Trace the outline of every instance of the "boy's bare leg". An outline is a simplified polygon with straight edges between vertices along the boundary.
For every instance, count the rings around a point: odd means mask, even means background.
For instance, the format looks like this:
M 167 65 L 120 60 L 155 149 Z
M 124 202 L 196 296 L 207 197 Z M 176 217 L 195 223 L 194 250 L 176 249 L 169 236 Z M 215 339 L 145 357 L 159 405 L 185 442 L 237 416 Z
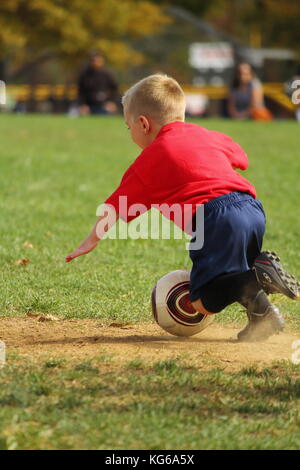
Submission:
M 216 313 L 212 312 L 209 312 L 204 306 L 201 300 L 202 299 L 198 299 L 197 301 L 191 302 L 195 310 L 199 312 L 200 313 L 209 315 L 213 315 Z

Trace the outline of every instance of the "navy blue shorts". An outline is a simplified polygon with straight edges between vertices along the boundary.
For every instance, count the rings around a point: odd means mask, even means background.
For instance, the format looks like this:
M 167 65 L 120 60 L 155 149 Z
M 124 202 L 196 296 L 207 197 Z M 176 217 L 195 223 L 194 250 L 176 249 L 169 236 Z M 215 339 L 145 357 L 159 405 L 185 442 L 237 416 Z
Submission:
M 261 250 L 266 220 L 264 211 L 261 202 L 255 199 L 249 194 L 240 192 L 234 192 L 215 198 L 204 205 L 204 244 L 202 249 L 189 251 L 193 265 L 190 282 L 190 301 L 198 300 L 207 283 L 220 275 L 233 272 L 242 272 L 250 269 Z M 195 240 L 195 236 L 191 241 Z

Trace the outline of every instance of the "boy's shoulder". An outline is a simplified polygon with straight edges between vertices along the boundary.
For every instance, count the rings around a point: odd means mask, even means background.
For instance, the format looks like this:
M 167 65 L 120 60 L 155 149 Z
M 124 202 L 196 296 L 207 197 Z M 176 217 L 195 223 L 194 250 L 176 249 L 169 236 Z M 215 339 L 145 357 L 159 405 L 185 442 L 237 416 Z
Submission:
M 207 129 L 207 128 L 195 123 L 176 121 L 163 126 L 154 142 L 152 144 L 164 145 L 176 137 L 186 139 L 182 142 L 187 146 L 188 146 L 196 141 L 199 145 L 201 143 L 205 145 L 208 145 L 216 143 L 225 145 L 234 140 L 231 137 L 219 131 Z
M 208 129 L 195 123 L 188 123 L 180 121 L 176 121 L 165 125 L 161 128 L 155 140 L 142 151 L 135 161 L 136 168 L 146 160 L 151 159 L 153 163 L 163 157 L 168 159 L 168 155 L 172 159 L 176 158 L 176 155 L 182 157 L 182 150 L 186 151 L 198 149 L 217 148 L 226 150 L 236 145 L 231 137 L 221 132 Z

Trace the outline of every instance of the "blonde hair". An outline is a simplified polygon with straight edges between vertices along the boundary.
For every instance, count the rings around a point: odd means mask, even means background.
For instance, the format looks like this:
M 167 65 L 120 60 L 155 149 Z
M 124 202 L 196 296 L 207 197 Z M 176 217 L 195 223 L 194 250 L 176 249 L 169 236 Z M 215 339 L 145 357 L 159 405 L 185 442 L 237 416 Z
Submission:
M 184 120 L 185 106 L 185 98 L 183 90 L 175 79 L 163 74 L 155 74 L 144 78 L 128 89 L 122 98 L 122 103 L 125 111 L 131 114 L 135 118 L 144 114 L 148 116 L 161 125 L 178 120 Z

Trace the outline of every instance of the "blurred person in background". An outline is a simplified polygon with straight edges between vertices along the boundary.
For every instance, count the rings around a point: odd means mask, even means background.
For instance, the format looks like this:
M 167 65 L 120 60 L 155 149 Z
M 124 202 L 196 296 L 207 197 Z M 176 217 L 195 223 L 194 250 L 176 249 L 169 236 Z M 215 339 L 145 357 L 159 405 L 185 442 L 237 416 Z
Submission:
M 240 63 L 235 68 L 233 81 L 228 98 L 228 113 L 230 118 L 237 119 L 249 119 L 249 118 L 266 121 L 272 119 L 272 115 L 265 107 L 264 103 L 262 86 L 260 82 L 256 77 L 250 64 L 246 63 Z
M 80 114 L 83 115 L 91 114 L 95 115 L 104 114 L 115 114 L 118 110 L 117 102 L 118 100 L 118 88 L 117 83 L 111 71 L 105 67 L 105 61 L 103 56 L 100 52 L 96 52 L 91 55 L 88 66 L 83 70 L 79 77 L 78 84 L 78 97 Z

